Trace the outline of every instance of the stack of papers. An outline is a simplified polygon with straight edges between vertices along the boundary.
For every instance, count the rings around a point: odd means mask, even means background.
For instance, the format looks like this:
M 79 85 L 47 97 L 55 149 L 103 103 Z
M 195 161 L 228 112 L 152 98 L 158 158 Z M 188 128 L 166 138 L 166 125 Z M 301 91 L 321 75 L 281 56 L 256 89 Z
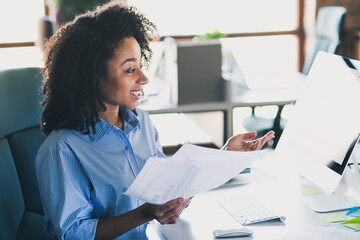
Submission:
M 124 194 L 152 204 L 163 204 L 171 200 L 181 197 L 186 199 L 194 196 L 199 193 L 207 191 L 217 187 L 227 182 L 251 164 L 255 160 L 261 157 L 266 150 L 244 152 L 232 151 L 226 151 L 202 147 L 190 144 L 184 144 L 171 158 L 161 158 L 153 157 L 149 158 L 143 168 L 127 191 Z

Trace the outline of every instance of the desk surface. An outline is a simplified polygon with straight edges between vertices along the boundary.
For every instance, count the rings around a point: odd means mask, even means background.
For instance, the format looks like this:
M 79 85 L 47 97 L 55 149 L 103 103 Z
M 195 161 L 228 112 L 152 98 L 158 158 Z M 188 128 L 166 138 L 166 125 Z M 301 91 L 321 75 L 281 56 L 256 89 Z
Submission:
M 265 175 L 270 176 L 267 180 L 254 181 L 248 184 L 242 184 L 241 181 L 237 182 L 230 182 L 214 190 L 203 193 L 194 197 L 189 207 L 184 210 L 177 224 L 169 225 L 150 224 L 152 231 L 157 231 L 158 235 L 150 238 L 155 240 L 162 239 L 184 239 L 188 240 L 199 239 L 214 239 L 212 233 L 215 229 L 222 228 L 241 228 L 242 226 L 217 203 L 217 200 L 223 198 L 241 193 L 249 194 L 264 204 L 281 211 L 286 217 L 285 222 L 277 221 L 245 226 L 251 229 L 255 234 L 251 237 L 243 237 L 237 239 L 244 239 L 265 240 L 281 238 L 287 235 L 305 227 L 322 226 L 326 225 L 323 221 L 318 218 L 319 213 L 314 212 L 304 204 L 302 203 L 300 190 L 308 183 L 297 174 L 291 162 L 286 163 L 277 161 L 274 157 L 274 154 L 268 154 L 265 158 L 257 161 L 253 164 L 253 167 L 263 171 Z M 345 230 L 337 222 L 333 227 L 339 227 L 339 231 Z M 360 238 L 360 232 L 357 232 Z

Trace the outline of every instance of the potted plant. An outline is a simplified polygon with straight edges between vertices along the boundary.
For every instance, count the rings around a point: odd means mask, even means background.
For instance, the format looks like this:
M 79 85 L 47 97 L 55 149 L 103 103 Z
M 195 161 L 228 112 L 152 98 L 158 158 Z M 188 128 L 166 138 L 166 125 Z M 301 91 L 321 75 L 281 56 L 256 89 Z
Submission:
M 227 34 L 222 33 L 218 30 L 217 29 L 215 30 L 211 33 L 207 32 L 207 33 L 203 35 L 199 35 L 195 36 L 193 40 L 198 41 L 211 40 L 215 39 L 226 38 L 227 36 Z

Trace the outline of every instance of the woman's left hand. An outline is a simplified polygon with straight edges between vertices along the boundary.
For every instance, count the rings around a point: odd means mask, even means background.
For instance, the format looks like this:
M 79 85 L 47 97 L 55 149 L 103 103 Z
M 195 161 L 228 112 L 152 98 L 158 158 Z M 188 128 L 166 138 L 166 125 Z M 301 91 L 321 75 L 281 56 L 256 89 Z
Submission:
M 173 224 L 177 222 L 179 218 L 180 215 L 184 209 L 191 201 L 191 199 L 178 198 L 163 204 L 159 205 L 152 204 L 148 203 L 146 203 L 142 205 L 145 209 L 146 217 L 151 219 L 156 219 L 159 223 L 164 224 Z
M 249 132 L 244 134 L 240 134 L 230 137 L 227 142 L 222 149 L 226 150 L 235 151 L 252 151 L 259 150 L 264 146 L 267 141 L 275 137 L 274 132 L 275 131 L 269 131 L 267 134 L 260 138 L 253 140 L 257 135 L 257 132 L 253 131 L 255 132 Z

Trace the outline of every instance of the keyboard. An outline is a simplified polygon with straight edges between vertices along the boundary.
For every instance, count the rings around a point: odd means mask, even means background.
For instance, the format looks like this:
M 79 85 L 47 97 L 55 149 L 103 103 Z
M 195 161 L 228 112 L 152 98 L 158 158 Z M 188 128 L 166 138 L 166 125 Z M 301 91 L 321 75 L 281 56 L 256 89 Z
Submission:
M 247 194 L 239 195 L 219 200 L 218 203 L 221 206 L 233 217 L 242 225 L 246 225 L 268 221 L 273 220 L 278 220 L 285 221 L 285 216 L 278 214 L 266 207 L 255 199 L 255 198 Z

